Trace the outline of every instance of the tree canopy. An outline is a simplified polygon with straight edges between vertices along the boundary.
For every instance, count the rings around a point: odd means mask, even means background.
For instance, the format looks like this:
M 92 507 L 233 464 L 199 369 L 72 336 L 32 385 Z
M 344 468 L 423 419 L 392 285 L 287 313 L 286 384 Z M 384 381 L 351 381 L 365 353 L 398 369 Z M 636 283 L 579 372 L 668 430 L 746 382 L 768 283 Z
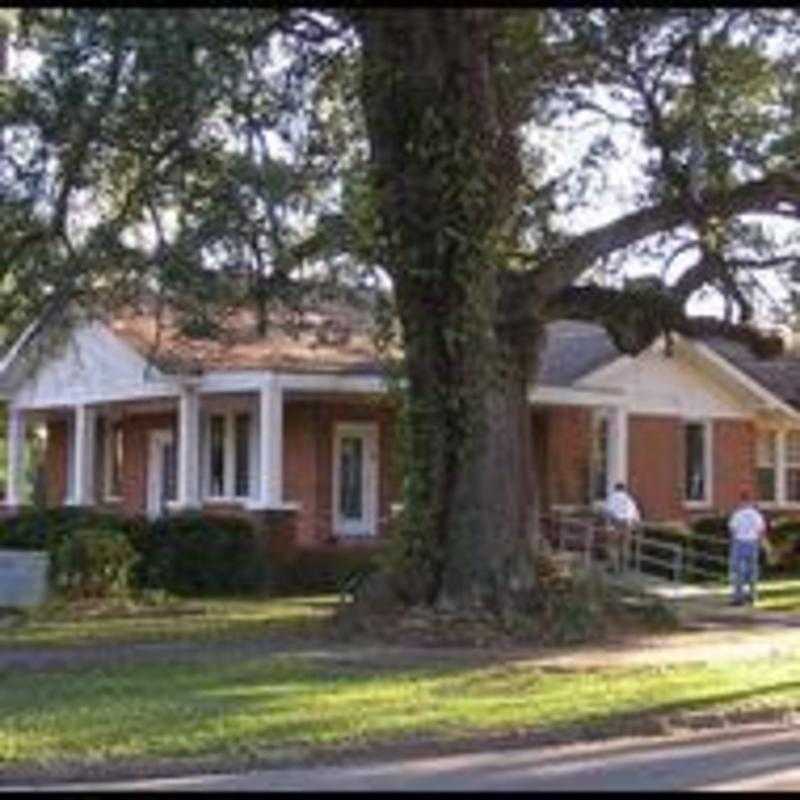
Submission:
M 798 13 L 790 9 L 383 9 L 23 10 L 11 36 L 17 66 L 0 86 L 0 239 L 4 255 L 0 312 L 12 331 L 53 304 L 109 307 L 148 289 L 185 312 L 188 321 L 213 335 L 216 310 L 226 304 L 253 303 L 264 333 L 272 301 L 303 302 L 310 284 L 381 287 L 391 294 L 405 349 L 410 401 L 409 553 L 428 565 L 427 598 L 503 595 L 502 587 L 525 585 L 529 459 L 526 396 L 547 321 L 564 317 L 601 321 L 623 351 L 637 353 L 661 333 L 722 334 L 740 339 L 764 356 L 776 353 L 781 343 L 752 323 L 763 317 L 769 282 L 783 280 L 788 298 L 798 275 L 797 223 L 800 198 Z M 687 314 L 687 306 L 710 286 L 724 301 L 721 314 Z M 510 464 L 514 479 L 498 482 L 499 465 Z

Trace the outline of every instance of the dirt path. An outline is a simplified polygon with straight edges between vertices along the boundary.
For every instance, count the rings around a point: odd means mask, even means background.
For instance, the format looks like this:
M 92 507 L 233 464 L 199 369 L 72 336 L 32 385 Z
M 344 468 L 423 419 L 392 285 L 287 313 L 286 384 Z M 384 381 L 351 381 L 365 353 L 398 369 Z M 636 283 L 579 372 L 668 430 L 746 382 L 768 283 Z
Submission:
M 0 650 L 0 670 L 43 670 L 143 663 L 189 662 L 270 657 L 282 654 L 296 654 L 312 660 L 328 661 L 341 667 L 370 669 L 383 668 L 401 669 L 453 662 L 465 666 L 483 666 L 500 663 L 516 663 L 535 668 L 583 669 L 724 661 L 787 656 L 800 651 L 800 620 L 794 615 L 776 615 L 765 612 L 725 613 L 699 608 L 684 614 L 684 629 L 674 633 L 631 637 L 602 644 L 553 648 L 518 647 L 508 648 L 422 647 L 400 646 L 361 642 L 352 643 L 320 638 L 306 639 L 271 636 L 260 639 L 109 644 L 97 643 L 66 647 L 25 647 Z

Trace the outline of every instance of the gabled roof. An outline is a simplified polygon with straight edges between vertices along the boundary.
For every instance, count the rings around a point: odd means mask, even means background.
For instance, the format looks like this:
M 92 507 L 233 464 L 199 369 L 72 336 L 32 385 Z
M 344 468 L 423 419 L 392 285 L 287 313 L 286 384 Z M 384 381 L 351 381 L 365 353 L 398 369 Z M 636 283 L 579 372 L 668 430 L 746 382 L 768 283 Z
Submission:
M 166 308 L 158 324 L 152 306 L 147 303 L 119 312 L 105 320 L 111 331 L 162 371 L 168 373 L 191 373 L 272 369 L 293 372 L 382 375 L 384 364 L 374 345 L 372 316 L 367 306 L 357 307 L 348 302 L 326 301 L 315 303 L 313 311 L 298 312 L 287 309 L 271 314 L 267 336 L 257 335 L 253 310 L 238 307 L 217 321 L 222 331 L 216 335 L 188 334 L 180 327 L 177 315 Z M 592 323 L 563 320 L 548 324 L 537 383 L 542 386 L 570 387 L 579 379 L 622 356 L 602 326 Z M 741 375 L 752 380 L 780 400 L 800 409 L 800 351 L 792 350 L 773 360 L 758 359 L 743 345 L 716 337 L 701 341 Z M 33 326 L 17 342 L 0 364 L 7 375 L 16 356 L 31 338 Z
M 549 386 L 570 386 L 577 380 L 619 357 L 620 353 L 602 326 L 590 323 L 566 320 L 549 323 L 546 327 L 546 344 L 541 356 L 538 383 Z
M 597 324 L 565 320 L 551 323 L 547 327 L 548 341 L 542 356 L 539 383 L 543 385 L 569 386 L 579 379 L 622 356 L 603 327 Z M 737 370 L 792 407 L 800 409 L 800 351 L 793 348 L 787 349 L 782 356 L 772 359 L 759 359 L 743 344 L 719 337 L 708 337 L 700 341 Z
M 793 407 L 800 409 L 800 352 L 793 348 L 786 350 L 781 356 L 767 360 L 758 358 L 743 344 L 718 337 L 703 339 L 703 343 L 738 369 Z

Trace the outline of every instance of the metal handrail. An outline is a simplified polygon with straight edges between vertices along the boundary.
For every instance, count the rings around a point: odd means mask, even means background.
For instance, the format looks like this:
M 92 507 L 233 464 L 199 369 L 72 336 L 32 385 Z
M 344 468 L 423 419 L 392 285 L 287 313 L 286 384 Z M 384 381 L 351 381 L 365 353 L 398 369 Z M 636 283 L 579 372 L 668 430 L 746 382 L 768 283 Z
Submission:
M 707 539 L 710 535 L 700 534 L 685 543 L 665 541 L 645 535 L 640 525 L 631 531 L 629 555 L 633 560 L 632 568 L 639 573 L 651 571 L 653 567 L 660 567 L 662 571 L 668 571 L 673 582 L 678 582 L 690 574 L 716 580 L 721 578 L 721 570 L 714 570 L 712 565 L 728 567 L 728 557 L 698 551 L 689 545 Z M 540 532 L 542 538 L 549 541 L 557 552 L 580 552 L 587 567 L 591 565 L 604 534 L 610 530 L 606 522 L 598 519 L 584 519 L 555 514 L 542 514 Z M 722 546 L 722 537 L 714 537 L 719 539 Z M 632 565 L 624 564 L 625 569 Z

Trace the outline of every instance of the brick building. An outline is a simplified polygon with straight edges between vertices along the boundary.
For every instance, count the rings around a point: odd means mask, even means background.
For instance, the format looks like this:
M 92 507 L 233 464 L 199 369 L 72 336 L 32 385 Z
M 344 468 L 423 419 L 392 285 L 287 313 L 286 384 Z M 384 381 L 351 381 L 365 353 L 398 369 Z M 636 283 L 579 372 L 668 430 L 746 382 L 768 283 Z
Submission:
M 141 308 L 108 320 L 84 321 L 57 345 L 46 330 L 32 330 L 22 336 L 0 365 L 0 386 L 8 406 L 8 476 L 5 505 L 12 508 L 27 501 L 26 455 L 35 436 L 43 446 L 46 502 L 51 505 L 95 506 L 155 516 L 173 509 L 201 508 L 286 518 L 299 545 L 334 541 L 367 542 L 382 534 L 401 493 L 395 454 L 394 409 L 363 315 L 331 306 L 313 314 L 283 316 L 264 337 L 255 337 L 248 313 L 242 310 L 223 320 L 224 335 L 211 338 L 184 333 L 169 313 L 158 322 Z M 670 358 L 660 341 L 636 358 L 621 355 L 600 326 L 565 321 L 550 324 L 539 380 L 531 389 L 532 443 L 545 509 L 579 509 L 602 498 L 616 479 L 629 483 L 648 519 L 671 520 L 731 510 L 743 485 L 751 487 L 766 507 L 800 509 L 800 360 L 791 353 L 771 362 L 760 362 L 740 346 L 719 340 L 677 340 Z

